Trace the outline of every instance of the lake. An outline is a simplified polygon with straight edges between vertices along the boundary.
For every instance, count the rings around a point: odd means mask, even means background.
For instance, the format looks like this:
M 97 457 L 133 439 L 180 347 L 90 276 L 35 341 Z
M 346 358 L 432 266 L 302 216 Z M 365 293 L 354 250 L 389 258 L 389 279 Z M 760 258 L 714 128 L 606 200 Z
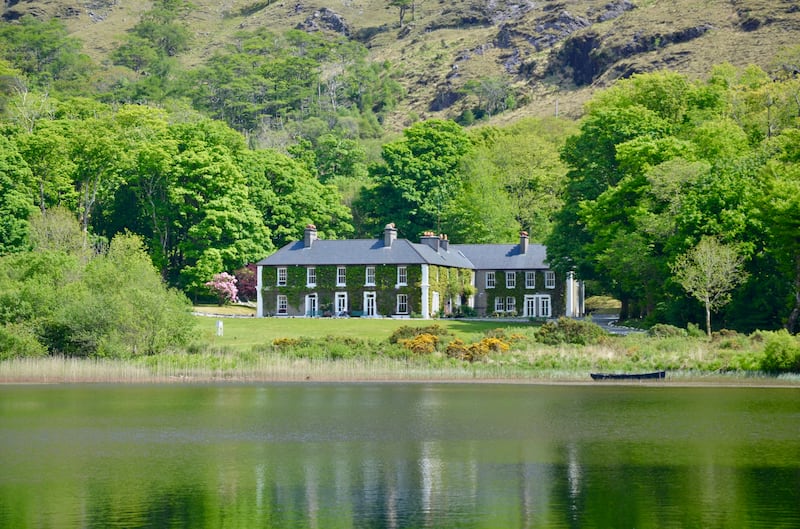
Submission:
M 0 528 L 262 527 L 269 528 L 800 528 L 800 388 L 688 387 L 649 385 L 572 385 L 349 383 L 248 384 L 244 385 L 102 385 L 0 386 Z

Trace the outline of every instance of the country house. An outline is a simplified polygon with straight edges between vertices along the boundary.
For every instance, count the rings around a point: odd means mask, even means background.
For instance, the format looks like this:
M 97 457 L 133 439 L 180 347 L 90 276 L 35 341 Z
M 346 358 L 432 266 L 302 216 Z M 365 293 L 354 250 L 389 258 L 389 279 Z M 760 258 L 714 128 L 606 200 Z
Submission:
M 451 244 L 446 236 L 425 232 L 418 243 L 398 238 L 394 224 L 388 224 L 381 239 L 329 240 L 318 239 L 315 225 L 306 226 L 303 240 L 290 243 L 257 264 L 257 316 L 315 317 L 320 316 L 385 317 L 419 317 L 427 319 L 437 315 L 466 314 L 489 316 L 551 318 L 561 316 L 580 316 L 583 312 L 583 287 L 571 274 L 561 278 L 547 266 L 545 246 L 529 243 L 528 234 L 521 231 L 519 244 Z

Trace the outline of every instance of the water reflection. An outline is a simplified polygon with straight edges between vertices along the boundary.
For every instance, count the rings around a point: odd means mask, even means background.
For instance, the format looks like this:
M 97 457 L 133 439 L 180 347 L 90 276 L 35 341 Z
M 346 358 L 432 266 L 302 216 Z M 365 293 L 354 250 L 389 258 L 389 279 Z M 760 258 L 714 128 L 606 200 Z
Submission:
M 625 388 L 432 385 L 317 385 L 170 387 L 104 387 L 0 388 L 0 527 L 281 527 L 304 528 L 504 527 L 537 528 L 606 527 L 800 527 L 800 400 L 795 390 Z

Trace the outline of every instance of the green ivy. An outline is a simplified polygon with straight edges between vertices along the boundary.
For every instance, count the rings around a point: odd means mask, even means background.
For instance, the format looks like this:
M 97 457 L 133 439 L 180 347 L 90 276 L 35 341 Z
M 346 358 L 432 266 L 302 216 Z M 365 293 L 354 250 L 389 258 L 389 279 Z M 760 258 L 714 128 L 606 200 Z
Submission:
M 421 308 L 420 286 L 421 280 L 421 265 L 407 265 L 407 286 L 396 287 L 398 266 L 394 265 L 375 265 L 375 286 L 365 286 L 366 274 L 366 265 L 346 266 L 346 286 L 336 286 L 337 271 L 338 265 L 316 265 L 316 287 L 310 288 L 306 287 L 307 266 L 287 266 L 287 286 L 276 286 L 277 267 L 264 267 L 262 279 L 264 298 L 264 310 L 266 314 L 276 313 L 277 294 L 286 295 L 290 309 L 302 313 L 306 294 L 317 293 L 319 297 L 319 306 L 322 311 L 332 311 L 336 292 L 347 292 L 350 312 L 363 312 L 363 291 L 376 291 L 377 310 L 379 314 L 384 316 L 394 314 L 396 309 L 396 294 L 404 294 L 408 296 L 408 314 L 419 312 Z

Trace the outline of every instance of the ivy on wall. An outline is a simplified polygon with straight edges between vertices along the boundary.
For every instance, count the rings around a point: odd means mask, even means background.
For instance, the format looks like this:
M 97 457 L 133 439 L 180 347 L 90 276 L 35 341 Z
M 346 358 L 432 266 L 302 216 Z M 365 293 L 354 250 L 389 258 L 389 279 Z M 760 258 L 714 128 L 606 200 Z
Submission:
M 556 283 L 557 288 L 553 289 L 544 289 L 545 279 L 543 271 L 535 271 L 535 288 L 526 288 L 525 283 L 526 275 L 526 271 L 519 271 L 497 270 L 495 273 L 495 288 L 485 288 L 486 298 L 486 313 L 490 314 L 494 313 L 495 305 L 495 299 L 501 296 L 504 300 L 504 306 L 508 297 L 513 297 L 515 300 L 515 311 L 518 315 L 523 313 L 524 295 L 550 295 L 552 306 L 557 307 L 560 302 L 562 294 L 562 289 L 558 287 L 559 283 Z M 512 288 L 507 288 L 506 273 L 515 273 L 515 286 Z
M 421 307 L 421 295 L 419 286 L 421 282 L 421 265 L 406 265 L 407 285 L 397 286 L 397 265 L 375 265 L 375 286 L 366 286 L 366 265 L 346 266 L 346 286 L 336 286 L 338 264 L 315 266 L 316 278 L 316 287 L 307 288 L 307 266 L 287 266 L 287 285 L 277 287 L 277 267 L 264 267 L 262 277 L 264 310 L 264 314 L 274 314 L 277 309 L 277 295 L 282 294 L 287 296 L 290 315 L 302 315 L 305 311 L 305 295 L 315 293 L 319 296 L 319 309 L 323 312 L 334 312 L 335 292 L 347 292 L 350 312 L 363 312 L 363 292 L 376 292 L 376 307 L 378 314 L 386 316 L 396 313 L 397 294 L 407 294 L 409 314 L 419 312 Z
M 439 298 L 441 303 L 445 303 L 449 299 L 454 299 L 460 296 L 469 296 L 474 295 L 476 290 L 472 284 L 472 270 L 468 269 L 454 268 L 431 265 L 429 268 L 429 283 L 430 287 L 429 296 L 429 306 L 432 307 L 434 293 L 439 293 Z

